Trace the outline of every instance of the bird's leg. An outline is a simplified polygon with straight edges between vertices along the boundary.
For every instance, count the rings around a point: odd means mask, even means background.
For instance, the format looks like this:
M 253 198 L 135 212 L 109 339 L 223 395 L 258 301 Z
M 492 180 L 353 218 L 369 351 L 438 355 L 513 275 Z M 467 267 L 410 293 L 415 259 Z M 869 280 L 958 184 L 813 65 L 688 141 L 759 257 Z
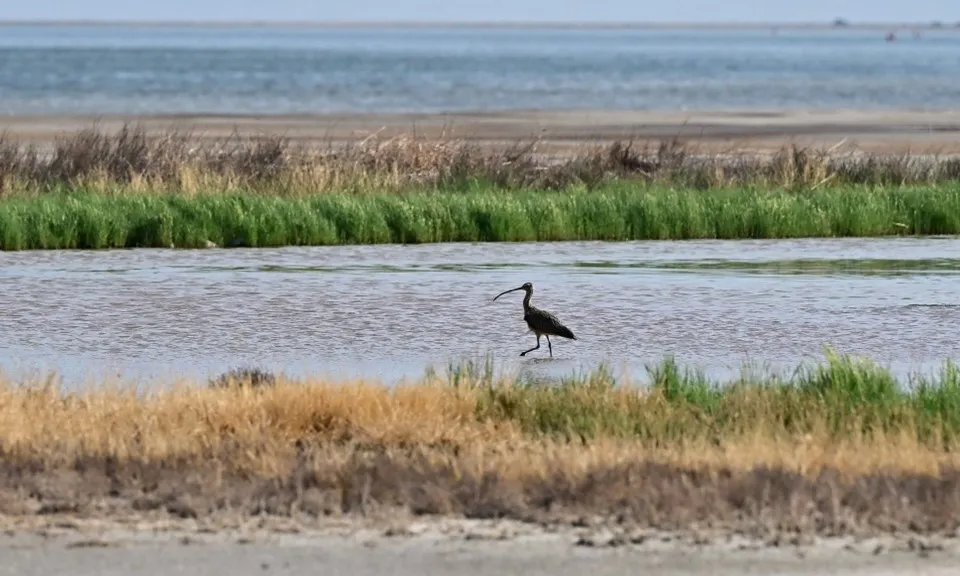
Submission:
M 550 354 L 551 359 L 552 357 L 552 345 L 549 338 L 549 335 L 546 335 L 546 338 L 548 343 L 548 347 Z
M 534 347 L 521 353 L 520 356 L 524 356 L 528 353 L 532 351 L 536 350 L 540 348 L 540 336 L 541 335 L 537 334 L 537 345 Z

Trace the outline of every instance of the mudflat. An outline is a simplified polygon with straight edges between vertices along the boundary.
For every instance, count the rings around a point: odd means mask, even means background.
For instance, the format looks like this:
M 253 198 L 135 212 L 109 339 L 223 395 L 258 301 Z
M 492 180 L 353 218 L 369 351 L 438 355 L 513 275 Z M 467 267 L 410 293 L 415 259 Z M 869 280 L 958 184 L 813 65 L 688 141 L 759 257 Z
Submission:
M 713 539 L 681 537 L 665 532 L 645 532 L 625 539 L 574 528 L 553 529 L 515 522 L 450 519 L 438 519 L 385 528 L 367 523 L 339 522 L 321 530 L 302 531 L 295 527 L 267 526 L 262 522 L 227 530 L 215 530 L 182 522 L 172 525 L 142 523 L 137 527 L 61 520 L 42 530 L 9 532 L 0 541 L 0 574 L 34 575 L 51 574 L 143 576 L 168 573 L 291 574 L 322 568 L 323 574 L 348 574 L 352 576 L 445 574 L 488 575 L 502 574 L 551 575 L 644 573 L 741 575 L 746 574 L 814 575 L 819 573 L 890 575 L 906 573 L 936 575 L 953 573 L 960 559 L 960 543 L 955 539 L 938 542 L 889 537 L 863 539 L 837 538 L 801 542 L 758 542 L 731 536 Z
M 640 144 L 677 138 L 708 153 L 726 150 L 770 150 L 792 143 L 813 147 L 851 146 L 869 152 L 960 153 L 960 109 L 938 110 L 693 110 L 689 111 L 605 110 L 524 110 L 442 113 L 368 113 L 297 115 L 236 115 L 214 114 L 182 115 L 114 115 L 10 116 L 0 119 L 0 129 L 10 138 L 47 143 L 58 135 L 97 125 L 104 130 L 114 130 L 126 123 L 139 123 L 149 132 L 185 129 L 200 137 L 265 134 L 286 136 L 292 140 L 334 144 L 374 137 L 387 138 L 410 134 L 427 139 L 454 138 L 494 145 L 510 144 L 540 138 L 543 151 L 564 151 L 587 143 L 631 139 Z

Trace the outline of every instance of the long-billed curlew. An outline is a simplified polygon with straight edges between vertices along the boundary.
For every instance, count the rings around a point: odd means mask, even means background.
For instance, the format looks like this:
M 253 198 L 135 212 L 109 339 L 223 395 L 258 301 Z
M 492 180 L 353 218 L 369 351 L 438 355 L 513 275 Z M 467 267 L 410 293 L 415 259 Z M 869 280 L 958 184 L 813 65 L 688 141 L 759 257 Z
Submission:
M 553 335 L 575 340 L 577 339 L 573 332 L 565 326 L 552 314 L 544 310 L 535 307 L 530 304 L 533 292 L 533 284 L 527 281 L 522 286 L 503 292 L 495 297 L 494 301 L 504 294 L 520 290 L 526 291 L 523 301 L 524 319 L 530 330 L 536 334 L 537 340 L 536 346 L 521 353 L 520 356 L 524 356 L 529 352 L 539 349 L 541 336 L 546 336 L 550 357 L 552 357 L 552 346 L 549 336 Z

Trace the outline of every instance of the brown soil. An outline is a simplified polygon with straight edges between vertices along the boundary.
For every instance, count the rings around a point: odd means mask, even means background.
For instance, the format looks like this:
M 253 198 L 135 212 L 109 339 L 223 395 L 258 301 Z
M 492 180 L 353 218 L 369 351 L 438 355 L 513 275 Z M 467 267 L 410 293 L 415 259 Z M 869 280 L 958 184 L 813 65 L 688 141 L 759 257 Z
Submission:
M 301 457 L 292 472 L 265 477 L 223 472 L 215 462 L 202 465 L 183 462 L 121 463 L 112 459 L 85 459 L 63 469 L 5 462 L 0 466 L 0 514 L 10 517 L 65 515 L 88 518 L 156 514 L 177 518 L 212 519 L 225 514 L 291 517 L 311 525 L 342 516 L 398 514 L 457 516 L 479 519 L 502 518 L 531 522 L 577 526 L 606 525 L 623 529 L 648 528 L 683 531 L 723 530 L 766 539 L 784 534 L 829 536 L 908 532 L 929 535 L 953 535 L 960 519 L 960 471 L 950 468 L 938 476 L 891 472 L 847 477 L 829 468 L 812 478 L 777 468 L 694 470 L 671 465 L 639 461 L 596 467 L 579 474 L 559 468 L 542 476 L 501 471 L 474 472 L 472 463 L 455 456 L 438 458 L 435 451 L 415 449 L 402 454 L 355 454 L 339 461 L 328 457 Z

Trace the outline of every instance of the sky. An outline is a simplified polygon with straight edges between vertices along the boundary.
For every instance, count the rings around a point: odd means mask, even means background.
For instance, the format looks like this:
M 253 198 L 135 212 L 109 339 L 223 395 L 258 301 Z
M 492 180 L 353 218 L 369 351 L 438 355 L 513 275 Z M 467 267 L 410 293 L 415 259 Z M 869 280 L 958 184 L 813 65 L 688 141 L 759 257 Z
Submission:
M 960 21 L 960 0 L 669 0 L 665 2 L 656 0 L 255 0 L 0 0 L 0 20 L 115 20 L 238 21 L 260 20 L 359 21 L 365 20 L 386 21 L 408 20 L 423 21 L 487 21 L 708 22 L 725 21 L 748 22 L 829 22 L 840 16 L 852 22 L 927 22 L 935 20 L 951 23 Z

